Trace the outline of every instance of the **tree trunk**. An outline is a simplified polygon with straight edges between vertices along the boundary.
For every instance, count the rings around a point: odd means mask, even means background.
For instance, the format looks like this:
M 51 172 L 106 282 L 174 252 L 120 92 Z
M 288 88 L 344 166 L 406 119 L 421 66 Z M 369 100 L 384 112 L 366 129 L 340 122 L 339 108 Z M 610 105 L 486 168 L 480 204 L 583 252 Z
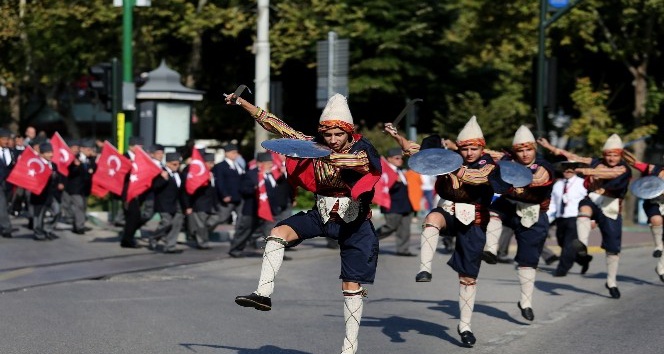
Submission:
M 196 84 L 196 79 L 200 71 L 201 65 L 202 37 L 202 33 L 199 31 L 192 41 L 192 47 L 190 60 L 187 69 L 185 82 L 185 86 L 190 88 L 194 88 Z M 207 3 L 207 0 L 199 0 L 197 7 L 197 14 L 200 14 Z
M 8 128 L 10 130 L 13 132 L 18 133 L 20 128 L 21 108 L 21 89 L 19 85 L 16 85 L 12 91 L 11 89 L 12 94 L 9 100 L 10 122 Z
M 634 88 L 634 108 L 633 115 L 636 128 L 642 124 L 642 119 L 646 113 L 646 104 L 648 93 L 648 89 L 646 77 L 647 75 L 647 61 L 642 61 L 639 66 L 633 66 L 629 68 L 634 78 L 633 84 Z M 628 193 L 624 201 L 624 223 L 627 225 L 633 225 L 638 212 L 637 198 L 633 194 Z M 646 145 L 646 141 L 642 140 L 635 143 L 631 146 L 635 155 L 638 160 L 643 161 L 645 155 Z M 633 169 L 632 171 L 635 177 L 640 173 Z

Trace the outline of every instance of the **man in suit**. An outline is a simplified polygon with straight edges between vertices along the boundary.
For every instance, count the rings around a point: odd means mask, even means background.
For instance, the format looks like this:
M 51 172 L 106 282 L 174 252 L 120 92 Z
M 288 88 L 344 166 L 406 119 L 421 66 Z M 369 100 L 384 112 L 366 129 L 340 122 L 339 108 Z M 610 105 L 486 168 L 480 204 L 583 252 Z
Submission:
M 273 162 L 271 153 L 265 152 L 257 154 L 256 167 L 248 171 L 242 177 L 239 189 L 243 197 L 243 204 L 241 216 L 237 220 L 234 237 L 231 243 L 229 255 L 234 258 L 240 258 L 244 256 L 243 252 L 253 233 L 260 229 L 263 235 L 267 236 L 269 231 L 275 226 L 276 222 L 285 219 L 281 214 L 289 209 L 291 201 L 288 191 L 282 187 L 288 187 L 285 175 L 281 173 L 277 176 L 272 174 Z M 266 198 L 270 208 L 268 214 L 259 213 L 260 203 Z
M 3 238 L 11 238 L 12 227 L 10 222 L 7 198 L 7 192 L 10 188 L 10 184 L 6 180 L 14 166 L 16 162 L 16 158 L 9 147 L 9 140 L 11 136 L 10 130 L 0 129 L 0 191 L 0 232 Z
M 212 171 L 214 176 L 217 193 L 220 205 L 219 208 L 219 223 L 227 223 L 232 217 L 233 211 L 239 217 L 241 213 L 241 206 L 242 198 L 238 186 L 240 185 L 241 177 L 245 172 L 243 167 L 237 161 L 239 154 L 237 145 L 233 144 L 229 144 L 224 147 L 225 155 L 224 160 L 215 165 Z
M 75 160 L 68 166 L 69 174 L 66 180 L 64 193 L 62 197 L 63 203 L 63 207 L 73 219 L 73 233 L 83 235 L 86 230 L 85 224 L 86 220 L 87 198 L 90 193 L 92 176 L 95 168 L 95 162 L 92 158 L 92 152 L 93 142 L 89 141 L 82 142 L 75 140 L 70 144 L 70 148 L 75 155 Z
M 62 191 L 64 190 L 64 176 L 59 173 L 55 164 L 51 161 L 53 156 L 53 149 L 50 143 L 43 143 L 39 145 L 40 151 L 40 157 L 44 165 L 52 171 L 48 182 L 41 194 L 30 194 L 30 202 L 33 208 L 33 224 L 34 234 L 33 239 L 37 241 L 52 240 L 59 238 L 53 232 L 55 224 L 60 213 L 60 204 Z M 51 214 L 51 218 L 46 221 L 46 213 L 49 210 Z
M 120 246 L 124 248 L 140 248 L 135 239 L 134 236 L 137 230 L 139 230 L 143 223 L 141 212 L 141 204 L 144 198 L 144 195 L 140 195 L 134 198 L 130 201 L 126 203 L 126 196 L 129 184 L 130 173 L 128 173 L 125 179 L 122 198 L 124 210 L 124 228 L 122 234 Z M 143 145 L 143 139 L 140 137 L 131 137 L 129 140 L 129 146 L 128 150 L 124 155 L 132 161 L 133 164 L 135 158 L 135 148 Z
M 165 154 L 166 162 L 161 173 L 153 181 L 152 188 L 154 195 L 154 208 L 155 212 L 159 213 L 161 219 L 159 224 L 153 235 L 150 236 L 149 248 L 155 250 L 159 240 L 163 239 L 165 243 L 163 253 L 174 254 L 183 252 L 176 248 L 178 235 L 182 227 L 184 220 L 183 208 L 181 204 L 182 200 L 182 191 L 184 186 L 179 171 L 181 157 L 179 153 L 174 152 Z
M 215 180 L 209 171 L 210 177 L 210 183 L 195 190 L 192 195 L 184 191 L 183 198 L 183 203 L 185 210 L 185 215 L 187 215 L 189 234 L 195 238 L 196 244 L 196 248 L 203 250 L 210 249 L 209 242 L 209 234 L 212 228 L 217 225 L 217 192 L 215 188 Z M 214 154 L 206 152 L 203 156 L 207 170 L 213 169 L 214 164 Z M 189 172 L 189 166 L 187 166 L 182 174 L 186 179 Z M 238 190 L 239 182 L 233 187 Z
M 395 233 L 397 239 L 396 252 L 396 256 L 416 256 L 409 249 L 411 215 L 413 211 L 408 194 L 408 186 L 406 178 L 401 168 L 403 165 L 403 154 L 401 148 L 391 148 L 386 157 L 389 167 L 398 174 L 398 178 L 389 190 L 391 202 L 391 205 L 389 209 L 381 207 L 381 211 L 385 218 L 385 224 L 376 230 L 381 240 Z

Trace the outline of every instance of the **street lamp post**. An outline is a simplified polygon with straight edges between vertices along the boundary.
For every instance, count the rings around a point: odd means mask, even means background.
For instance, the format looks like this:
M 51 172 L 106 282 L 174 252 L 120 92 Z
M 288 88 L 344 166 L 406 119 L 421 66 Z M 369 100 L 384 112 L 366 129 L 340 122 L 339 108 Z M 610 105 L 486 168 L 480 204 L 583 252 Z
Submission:
M 537 132 L 539 136 L 545 136 L 544 119 L 545 64 L 545 49 L 546 29 L 571 10 L 575 6 L 584 0 L 575 0 L 570 3 L 568 0 L 540 0 L 540 15 L 538 39 L 537 79 L 536 108 L 536 114 Z M 547 14 L 551 8 L 556 12 L 547 20 Z

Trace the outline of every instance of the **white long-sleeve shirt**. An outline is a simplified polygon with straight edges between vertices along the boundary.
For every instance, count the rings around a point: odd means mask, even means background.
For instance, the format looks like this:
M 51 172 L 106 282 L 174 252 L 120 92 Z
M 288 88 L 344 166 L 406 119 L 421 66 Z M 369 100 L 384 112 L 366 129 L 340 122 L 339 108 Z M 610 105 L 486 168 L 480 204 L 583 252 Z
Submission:
M 579 203 L 587 194 L 587 190 L 584 186 L 584 179 L 575 175 L 571 178 L 567 180 L 563 178 L 556 181 L 554 184 L 551 196 L 551 201 L 549 209 L 547 213 L 550 221 L 556 218 L 565 218 L 576 217 L 578 214 Z M 560 209 L 563 205 L 564 200 L 564 209 Z

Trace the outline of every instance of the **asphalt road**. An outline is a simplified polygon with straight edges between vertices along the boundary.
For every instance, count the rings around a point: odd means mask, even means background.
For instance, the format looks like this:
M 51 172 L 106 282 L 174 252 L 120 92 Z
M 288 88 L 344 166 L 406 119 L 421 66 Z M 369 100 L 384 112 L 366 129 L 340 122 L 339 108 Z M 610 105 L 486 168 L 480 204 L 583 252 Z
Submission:
M 325 248 L 325 240 L 312 240 L 287 253 L 293 260 L 285 262 L 277 279 L 272 312 L 262 312 L 236 306 L 234 296 L 255 291 L 261 261 L 259 257 L 236 259 L 225 258 L 225 245 L 210 251 L 210 261 L 167 265 L 153 270 L 117 272 L 90 280 L 65 281 L 0 293 L 0 353 L 236 353 L 243 354 L 276 353 L 299 354 L 339 353 L 344 335 L 338 252 Z M 664 345 L 660 322 L 664 314 L 664 286 L 654 272 L 655 262 L 649 247 L 630 247 L 622 253 L 618 282 L 623 296 L 620 300 L 610 299 L 604 285 L 605 273 L 604 256 L 597 253 L 588 273 L 582 277 L 577 266 L 564 278 L 551 277 L 552 266 L 542 266 L 538 275 L 534 300 L 535 321 L 530 323 L 522 318 L 516 304 L 519 298 L 518 278 L 512 265 L 483 265 L 478 282 L 478 293 L 472 324 L 478 342 L 473 349 L 463 348 L 455 331 L 458 320 L 458 281 L 454 272 L 444 264 L 449 255 L 437 254 L 434 266 L 434 277 L 432 283 L 414 283 L 419 258 L 395 257 L 392 239 L 388 239 L 382 245 L 376 282 L 369 287 L 360 334 L 359 353 L 566 353 L 662 353 Z M 146 253 L 130 257 L 171 257 Z M 417 250 L 417 238 L 413 236 L 413 250 Z M 82 269 L 90 262 L 79 262 Z

